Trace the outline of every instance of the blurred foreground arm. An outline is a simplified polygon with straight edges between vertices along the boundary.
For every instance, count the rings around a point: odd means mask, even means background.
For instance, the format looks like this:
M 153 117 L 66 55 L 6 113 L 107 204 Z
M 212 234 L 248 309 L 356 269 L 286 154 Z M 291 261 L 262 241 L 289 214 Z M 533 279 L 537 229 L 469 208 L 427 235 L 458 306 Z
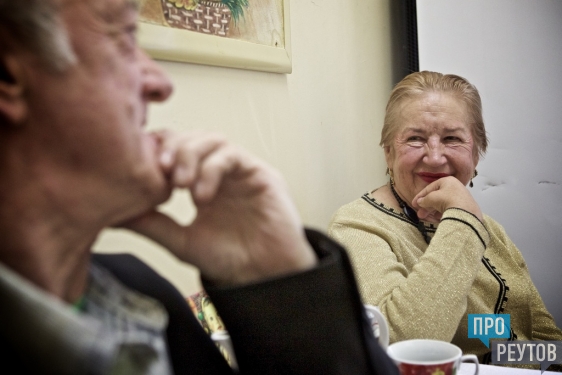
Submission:
M 201 134 L 174 136 L 170 133 L 161 133 L 161 164 L 170 181 L 170 188 L 189 188 L 198 211 L 196 219 L 188 226 L 181 226 L 164 214 L 154 211 L 128 222 L 126 226 L 159 242 L 182 260 L 200 268 L 205 289 L 211 297 L 232 338 L 241 374 L 396 374 L 397 369 L 376 342 L 366 317 L 350 263 L 343 248 L 320 233 L 304 230 L 281 176 L 266 164 L 215 135 Z
M 229 288 L 204 285 L 220 313 L 234 344 L 238 364 L 242 374 L 274 374 L 278 375 L 299 374 L 347 375 L 382 374 L 389 375 L 398 374 L 397 368 L 376 341 L 373 335 L 371 326 L 365 315 L 362 301 L 357 288 L 351 264 L 344 249 L 326 236 L 318 232 L 307 230 L 306 234 L 319 259 L 317 267 L 295 275 L 268 280 L 264 282 Z

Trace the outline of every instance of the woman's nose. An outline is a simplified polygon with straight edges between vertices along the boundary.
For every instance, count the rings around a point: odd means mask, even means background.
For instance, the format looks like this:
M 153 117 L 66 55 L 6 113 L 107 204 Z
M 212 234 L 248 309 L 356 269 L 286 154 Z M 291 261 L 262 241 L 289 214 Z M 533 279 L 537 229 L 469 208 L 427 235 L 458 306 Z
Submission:
M 446 159 L 444 153 L 444 145 L 438 141 L 430 140 L 426 145 L 426 153 L 424 157 L 424 162 L 429 165 L 434 166 L 438 166 L 446 163 Z
M 170 80 L 155 61 L 150 58 L 145 52 L 139 50 L 142 67 L 143 81 L 142 93 L 144 98 L 148 101 L 162 102 L 166 100 L 171 94 L 173 90 L 173 86 Z

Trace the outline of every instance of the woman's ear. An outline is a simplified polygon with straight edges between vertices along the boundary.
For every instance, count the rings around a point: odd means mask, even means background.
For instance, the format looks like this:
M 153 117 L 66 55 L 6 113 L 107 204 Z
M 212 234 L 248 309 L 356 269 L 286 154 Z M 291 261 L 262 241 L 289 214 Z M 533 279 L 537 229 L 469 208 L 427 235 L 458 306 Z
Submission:
M 477 151 L 473 153 L 473 160 L 474 168 L 476 168 L 479 162 L 479 158 L 480 156 L 478 151 Z
M 0 57 L 0 115 L 8 125 L 17 126 L 21 124 L 27 116 L 28 107 L 24 95 L 25 81 L 23 72 L 22 61 L 16 56 L 8 54 Z
M 393 161 L 394 158 L 393 151 L 391 148 L 391 146 L 384 146 L 384 151 L 387 168 L 392 169 Z

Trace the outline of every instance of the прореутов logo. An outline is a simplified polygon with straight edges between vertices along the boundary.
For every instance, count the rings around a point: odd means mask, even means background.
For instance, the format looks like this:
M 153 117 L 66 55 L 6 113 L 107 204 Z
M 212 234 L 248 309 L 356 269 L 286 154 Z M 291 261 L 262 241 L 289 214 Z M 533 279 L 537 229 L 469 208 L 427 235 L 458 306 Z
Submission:
M 542 374 L 551 364 L 562 363 L 562 341 L 517 341 L 495 340 L 492 343 L 492 364 L 540 364 Z M 479 339 L 490 349 L 490 339 L 506 339 L 510 337 L 510 314 L 468 314 L 468 337 Z
M 510 338 L 510 314 L 468 314 L 468 338 L 475 338 L 480 339 L 489 349 L 490 345 L 489 340 L 497 338 Z

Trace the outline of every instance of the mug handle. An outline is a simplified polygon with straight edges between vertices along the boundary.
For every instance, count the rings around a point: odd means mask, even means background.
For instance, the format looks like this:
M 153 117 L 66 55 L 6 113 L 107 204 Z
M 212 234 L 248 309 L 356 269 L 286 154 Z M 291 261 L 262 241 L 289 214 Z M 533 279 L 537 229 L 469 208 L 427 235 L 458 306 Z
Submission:
M 466 354 L 468 355 L 463 355 L 460 360 L 462 362 L 473 362 L 475 365 L 475 371 L 474 375 L 478 375 L 479 371 L 479 363 L 476 355 L 472 354 Z
M 384 316 L 376 306 L 365 304 L 364 306 L 368 317 L 369 317 L 375 338 L 377 338 L 380 346 L 385 350 L 386 350 L 389 344 L 389 331 L 388 324 Z

